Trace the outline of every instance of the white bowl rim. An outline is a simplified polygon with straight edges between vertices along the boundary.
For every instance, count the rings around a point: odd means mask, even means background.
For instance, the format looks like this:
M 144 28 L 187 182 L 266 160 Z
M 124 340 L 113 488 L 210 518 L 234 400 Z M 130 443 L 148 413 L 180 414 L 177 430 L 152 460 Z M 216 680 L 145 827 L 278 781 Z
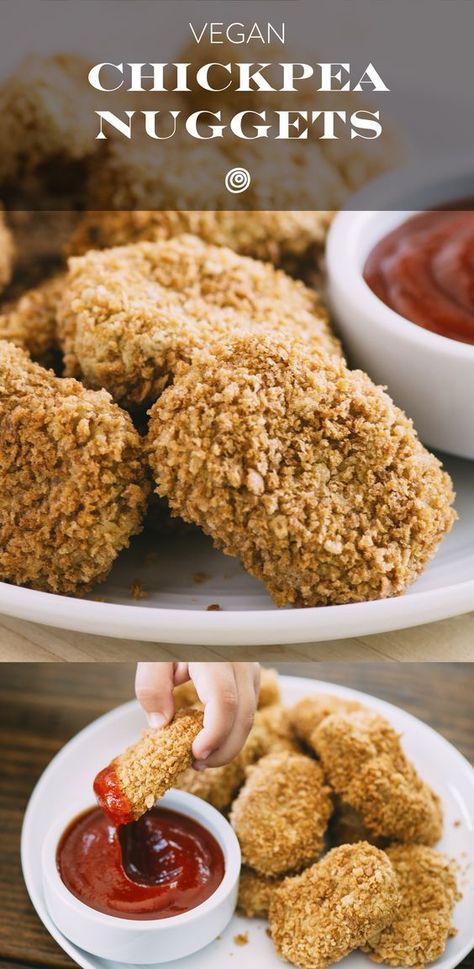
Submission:
M 238 880 L 241 864 L 241 855 L 239 842 L 230 824 L 216 808 L 191 793 L 172 788 L 159 800 L 160 804 L 186 816 L 186 805 L 192 804 L 197 814 L 201 814 L 199 822 L 211 834 L 206 825 L 206 818 L 212 817 L 213 821 L 219 832 L 221 850 L 226 853 L 224 877 L 210 897 L 193 908 L 181 914 L 155 919 L 134 919 L 108 915 L 95 909 L 78 899 L 67 887 L 61 879 L 56 863 L 56 853 L 60 838 L 71 823 L 78 817 L 89 810 L 87 806 L 80 808 L 76 814 L 64 813 L 53 821 L 43 843 L 42 856 L 47 866 L 43 872 L 43 883 L 47 878 L 52 883 L 52 887 L 61 897 L 63 903 L 76 910 L 81 919 L 105 928 L 114 929 L 122 933 L 141 932 L 163 932 L 168 929 L 187 925 L 206 915 L 220 904 L 232 890 Z
M 352 301 L 367 306 L 367 314 L 383 328 L 418 347 L 427 348 L 454 359 L 474 359 L 474 345 L 453 339 L 434 332 L 419 325 L 403 316 L 383 302 L 372 290 L 364 278 L 356 243 L 357 237 L 368 223 L 386 219 L 387 215 L 400 217 L 399 224 L 420 213 L 423 210 L 389 210 L 344 210 L 336 214 L 329 229 L 326 252 L 326 256 L 329 276 L 340 281 L 342 276 Z M 388 233 L 381 233 L 381 239 Z

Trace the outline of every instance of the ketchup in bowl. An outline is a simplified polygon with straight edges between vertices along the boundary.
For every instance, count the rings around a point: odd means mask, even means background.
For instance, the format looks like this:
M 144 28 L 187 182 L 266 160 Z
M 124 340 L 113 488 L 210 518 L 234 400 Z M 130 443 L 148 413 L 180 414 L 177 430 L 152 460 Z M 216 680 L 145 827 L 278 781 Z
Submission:
M 74 820 L 61 837 L 57 851 L 57 867 L 63 883 L 81 901 L 93 909 L 108 915 L 129 919 L 160 919 L 184 913 L 198 906 L 213 894 L 223 879 L 225 869 L 223 852 L 214 837 L 198 822 L 177 812 L 155 806 L 140 819 L 117 830 L 98 807 L 87 811 Z
M 428 212 L 413 216 L 383 238 L 372 250 L 364 266 L 364 278 L 374 293 L 387 305 L 405 318 L 426 329 L 457 341 L 474 345 L 474 212 L 457 209 Z

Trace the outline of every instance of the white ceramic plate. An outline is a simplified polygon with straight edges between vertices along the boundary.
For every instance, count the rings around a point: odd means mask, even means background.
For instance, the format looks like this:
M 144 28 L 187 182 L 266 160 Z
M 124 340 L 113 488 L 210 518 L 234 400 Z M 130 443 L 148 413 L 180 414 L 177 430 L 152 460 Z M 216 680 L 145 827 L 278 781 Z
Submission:
M 441 794 L 445 816 L 444 835 L 438 847 L 458 862 L 460 870 L 459 880 L 464 899 L 456 906 L 454 922 L 458 932 L 448 943 L 444 956 L 436 964 L 436 969 L 453 969 L 474 947 L 474 924 L 472 920 L 474 901 L 474 770 L 455 748 L 427 725 L 401 709 L 383 701 L 354 690 L 318 681 L 289 677 L 280 677 L 284 702 L 291 705 L 304 695 L 321 691 L 361 700 L 382 713 L 403 736 L 404 748 L 424 778 Z M 83 799 L 85 789 L 90 788 L 92 804 L 92 782 L 96 772 L 120 750 L 135 739 L 143 725 L 143 715 L 134 701 L 116 709 L 95 721 L 76 736 L 56 755 L 39 780 L 30 799 L 23 824 L 21 853 L 23 874 L 31 900 L 42 922 L 61 947 L 82 969 L 115 969 L 123 964 L 110 962 L 91 956 L 68 941 L 55 927 L 46 910 L 42 892 L 41 847 L 46 832 L 52 822 L 76 802 Z M 265 921 L 235 916 L 223 936 L 196 955 L 166 965 L 161 964 L 160 969 L 274 969 L 283 968 L 266 933 Z M 370 969 L 374 964 L 362 953 L 354 953 L 343 962 L 344 969 Z M 234 936 L 248 932 L 248 944 L 239 948 L 234 941 Z
M 150 536 L 138 538 L 129 550 L 120 556 L 107 582 L 96 589 L 88 599 L 61 597 L 0 583 L 0 613 L 61 628 L 113 637 L 174 644 L 229 645 L 263 645 L 316 642 L 401 629 L 460 614 L 474 608 L 474 463 L 446 457 L 445 466 L 453 476 L 457 497 L 458 521 L 426 571 L 405 596 L 361 604 L 301 609 L 276 609 L 262 584 L 244 573 L 238 561 L 215 551 L 207 538 L 196 531 L 157 540 Z M 143 586 L 147 597 L 136 602 L 130 592 L 131 584 L 138 580 Z M 220 611 L 207 611 L 210 605 L 220 605 Z M 196 576 L 206 579 L 197 583 Z

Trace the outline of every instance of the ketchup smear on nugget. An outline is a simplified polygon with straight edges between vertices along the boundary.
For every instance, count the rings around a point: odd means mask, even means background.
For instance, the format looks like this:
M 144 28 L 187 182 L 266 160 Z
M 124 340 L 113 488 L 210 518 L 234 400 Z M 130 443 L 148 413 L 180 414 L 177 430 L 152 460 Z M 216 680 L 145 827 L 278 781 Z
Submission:
M 61 836 L 57 851 L 57 867 L 63 883 L 81 901 L 95 910 L 113 916 L 130 919 L 159 919 L 181 914 L 198 906 L 213 894 L 223 879 L 225 867 L 223 852 L 214 837 L 198 822 L 177 812 L 156 806 L 136 821 L 116 829 L 98 807 L 88 810 L 73 821 Z
M 424 328 L 457 341 L 474 345 L 474 211 L 454 209 L 426 212 L 412 217 L 382 239 L 371 252 L 364 267 L 364 278 L 374 293 L 385 303 L 403 317 Z

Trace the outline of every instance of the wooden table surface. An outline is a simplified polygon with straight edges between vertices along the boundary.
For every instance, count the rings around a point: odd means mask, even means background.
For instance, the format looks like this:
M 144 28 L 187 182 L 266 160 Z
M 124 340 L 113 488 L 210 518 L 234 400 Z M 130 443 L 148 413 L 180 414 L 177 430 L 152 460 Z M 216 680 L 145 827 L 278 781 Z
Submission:
M 1 747 L 0 832 L 0 969 L 45 966 L 67 969 L 73 965 L 42 926 L 29 901 L 21 876 L 19 855 L 20 829 L 26 804 L 35 782 L 58 749 L 83 726 L 99 715 L 132 696 L 134 668 L 131 664 L 84 664 L 77 666 L 62 664 L 9 664 L 2 667 L 0 681 L 0 743 Z M 474 667 L 470 664 L 414 664 L 396 665 L 384 663 L 333 663 L 297 664 L 277 664 L 281 672 L 315 677 L 363 689 L 394 702 L 428 722 L 455 744 L 470 760 L 474 762 L 474 739 L 472 701 L 474 690 Z M 464 969 L 474 969 L 474 953 L 464 960 Z
M 0 661 L 42 662 L 55 661 L 85 662 L 93 660 L 122 662 L 131 659 L 163 660 L 167 659 L 200 660 L 230 659 L 234 660 L 263 659 L 268 662 L 301 660 L 322 661 L 368 661 L 372 660 L 419 661 L 449 661 L 453 662 L 474 661 L 474 612 L 451 619 L 401 631 L 302 645 L 255 647 L 250 644 L 244 647 L 229 647 L 175 646 L 163 643 L 148 643 L 68 632 L 0 616 Z

